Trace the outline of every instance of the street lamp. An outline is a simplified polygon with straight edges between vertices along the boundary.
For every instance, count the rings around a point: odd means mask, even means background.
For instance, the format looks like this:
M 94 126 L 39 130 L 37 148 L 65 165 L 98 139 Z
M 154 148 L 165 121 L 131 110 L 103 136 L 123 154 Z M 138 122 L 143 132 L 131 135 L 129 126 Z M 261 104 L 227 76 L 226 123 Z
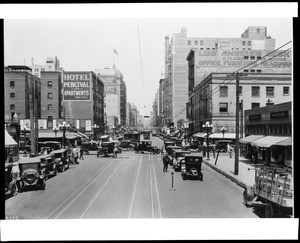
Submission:
M 70 126 L 66 121 L 63 121 L 62 124 L 59 125 L 59 127 L 62 131 L 63 129 L 63 146 L 65 149 L 65 136 L 66 130 L 68 130 Z
M 53 131 L 55 134 L 55 141 L 57 141 L 57 133 L 59 130 L 56 126 L 55 128 L 54 126 Z
M 97 140 L 96 132 L 96 128 L 97 129 L 100 127 L 96 124 L 94 124 L 93 127 L 94 136 L 94 140 Z
M 211 123 L 210 125 L 208 121 L 206 123 L 201 126 L 204 128 L 206 128 L 207 132 L 207 146 L 206 144 L 207 150 L 207 160 L 209 160 L 209 132 L 212 127 L 213 127 Z
M 226 132 L 226 128 L 224 127 L 222 127 L 221 131 L 223 134 L 223 140 L 224 138 L 224 133 Z

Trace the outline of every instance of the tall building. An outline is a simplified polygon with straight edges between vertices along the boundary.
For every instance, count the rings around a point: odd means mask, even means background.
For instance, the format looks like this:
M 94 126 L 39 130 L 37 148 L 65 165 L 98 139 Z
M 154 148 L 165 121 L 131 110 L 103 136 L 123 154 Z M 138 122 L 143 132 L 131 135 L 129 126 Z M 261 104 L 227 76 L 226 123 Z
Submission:
M 95 73 L 91 71 L 90 72 L 82 71 L 84 72 L 76 71 L 69 71 L 67 72 L 63 72 L 62 77 L 62 81 L 63 87 L 62 91 L 63 109 L 63 118 L 69 123 L 76 127 L 80 132 L 93 134 L 97 137 L 104 133 L 105 128 L 104 119 L 104 86 L 103 82 L 99 79 Z M 93 128 L 95 124 L 100 128 Z
M 227 57 L 227 66 L 230 65 L 234 68 L 242 66 L 244 64 L 238 64 L 241 60 L 236 57 L 235 53 L 241 53 L 237 56 L 247 56 L 251 60 L 253 50 L 257 50 L 270 51 L 275 49 L 275 40 L 268 36 L 266 27 L 256 26 L 250 26 L 241 36 L 241 38 L 211 38 L 187 37 L 187 28 L 182 28 L 180 33 L 173 33 L 171 41 L 167 35 L 165 38 L 165 84 L 163 88 L 163 91 L 165 95 L 165 104 L 168 104 L 164 107 L 165 123 L 173 124 L 179 127 L 178 121 L 186 118 L 186 103 L 188 99 L 188 92 L 198 83 L 189 84 L 190 75 L 187 61 L 186 59 L 191 49 L 197 49 L 206 59 L 201 63 L 195 64 L 199 70 L 197 73 L 199 82 L 210 73 L 220 71 L 224 72 L 223 64 L 214 59 L 216 55 L 222 57 Z M 246 51 L 248 52 L 244 55 L 242 53 Z M 194 65 L 192 62 L 188 65 Z
M 46 63 L 41 65 L 42 64 L 34 64 L 34 59 L 32 56 L 31 60 L 31 64 L 30 68 L 32 69 L 32 74 L 36 76 L 41 78 L 41 72 L 46 71 L 58 71 L 62 72 L 64 68 L 60 67 L 60 62 L 58 58 L 56 57 L 47 57 L 46 59 Z
M 126 124 L 126 109 L 127 97 L 126 84 L 123 78 L 123 75 L 115 66 L 112 68 L 95 69 L 95 72 L 99 78 L 103 81 L 104 85 L 105 93 L 105 110 L 107 121 L 107 125 L 109 129 L 118 125 L 125 126 Z

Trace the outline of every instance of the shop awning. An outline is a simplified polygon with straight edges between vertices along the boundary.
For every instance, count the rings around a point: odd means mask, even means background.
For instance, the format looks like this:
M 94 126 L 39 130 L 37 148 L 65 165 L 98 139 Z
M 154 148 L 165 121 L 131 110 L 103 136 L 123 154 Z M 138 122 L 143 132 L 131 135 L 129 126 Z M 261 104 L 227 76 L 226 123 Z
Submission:
M 67 133 L 66 132 L 66 137 L 65 135 L 66 139 L 72 139 L 81 138 L 81 136 L 75 133 L 71 132 Z
M 105 139 L 109 137 L 109 135 L 104 135 L 99 138 L 101 139 Z
M 207 133 L 197 133 L 192 136 L 200 138 L 206 137 Z
M 249 135 L 249 136 L 242 138 L 238 141 L 241 143 L 246 144 L 258 139 L 265 137 L 264 135 Z
M 56 137 L 54 132 L 39 132 L 39 138 L 56 138 L 54 137 L 58 138 L 62 138 L 63 137 L 63 133 L 61 132 L 57 132 Z
M 265 137 L 255 140 L 249 143 L 253 146 L 259 147 L 263 147 L 267 148 L 289 139 L 291 137 L 277 136 L 265 136 Z
M 289 138 L 280 142 L 275 144 L 277 146 L 292 146 L 292 139 L 290 136 Z
M 88 136 L 80 132 L 77 132 L 77 134 L 84 138 L 88 139 Z
M 17 146 L 17 142 L 11 137 L 9 133 L 5 130 L 5 146 Z
M 236 138 L 236 134 L 234 133 L 224 133 L 224 137 L 223 138 L 223 133 L 213 133 L 209 135 L 209 138 L 211 138 L 224 139 L 222 138 L 227 139 L 234 139 Z

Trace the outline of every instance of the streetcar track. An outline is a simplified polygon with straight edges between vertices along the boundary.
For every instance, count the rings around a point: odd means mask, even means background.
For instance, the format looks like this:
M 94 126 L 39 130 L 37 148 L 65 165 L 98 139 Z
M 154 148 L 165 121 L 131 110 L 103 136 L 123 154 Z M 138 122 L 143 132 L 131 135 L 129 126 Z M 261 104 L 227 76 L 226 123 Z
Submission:
M 119 163 L 112 173 L 105 182 L 97 194 L 93 199 L 85 210 L 80 217 L 81 220 L 82 218 L 86 213 L 91 206 L 98 197 L 99 195 L 102 191 L 111 178 L 115 173 L 121 164 L 122 163 Z
M 153 163 L 150 162 L 150 160 L 151 162 L 150 157 L 148 154 L 148 158 L 149 162 L 151 163 L 147 163 L 150 164 L 149 169 L 149 177 L 150 189 L 151 205 L 152 218 L 154 218 L 154 203 L 153 192 L 152 179 L 152 175 L 151 171 L 152 172 L 151 168 L 152 168 L 151 164 Z
M 83 184 L 70 196 L 59 206 L 45 219 L 52 219 L 50 218 L 56 219 L 61 213 L 65 211 L 72 202 L 87 189 L 90 184 L 103 172 L 112 164 L 113 164 L 114 159 L 111 159 L 104 167 L 99 170 L 87 181 Z
M 161 218 L 162 218 L 162 214 L 160 201 L 158 187 L 156 178 L 156 174 L 154 166 L 154 160 L 152 157 L 152 161 L 151 165 L 153 169 L 152 169 L 154 176 L 153 176 L 155 187 L 156 194 L 157 198 L 158 210 L 158 215 L 159 213 L 158 217 Z
M 135 196 L 137 184 L 140 172 L 141 165 L 143 156 L 143 154 L 140 159 L 139 166 L 136 179 L 133 192 L 131 200 L 130 207 L 129 211 L 128 218 L 131 218 L 133 206 Z

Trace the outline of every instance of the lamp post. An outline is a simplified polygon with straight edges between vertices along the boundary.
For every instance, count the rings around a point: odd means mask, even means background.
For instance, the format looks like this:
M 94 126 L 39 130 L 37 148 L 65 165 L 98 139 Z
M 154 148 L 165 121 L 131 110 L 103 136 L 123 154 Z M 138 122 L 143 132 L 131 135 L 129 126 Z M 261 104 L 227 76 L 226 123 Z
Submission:
M 59 130 L 56 126 L 55 128 L 54 126 L 53 131 L 55 134 L 55 141 L 57 141 L 57 133 Z
M 227 131 L 225 127 L 222 127 L 221 131 L 223 134 L 223 140 L 224 138 L 224 133 Z
M 63 121 L 61 125 L 59 127 L 62 131 L 63 129 L 63 148 L 65 148 L 65 134 L 67 129 L 69 129 L 70 125 L 66 123 L 68 122 L 64 121 Z
M 204 128 L 206 128 L 207 132 L 207 146 L 206 144 L 207 150 L 207 160 L 209 160 L 209 132 L 210 128 L 214 127 L 211 125 L 213 124 L 209 124 L 208 120 L 206 123 L 201 126 Z
M 97 140 L 96 131 L 99 127 L 97 124 L 94 124 L 93 127 L 94 136 L 94 140 Z

